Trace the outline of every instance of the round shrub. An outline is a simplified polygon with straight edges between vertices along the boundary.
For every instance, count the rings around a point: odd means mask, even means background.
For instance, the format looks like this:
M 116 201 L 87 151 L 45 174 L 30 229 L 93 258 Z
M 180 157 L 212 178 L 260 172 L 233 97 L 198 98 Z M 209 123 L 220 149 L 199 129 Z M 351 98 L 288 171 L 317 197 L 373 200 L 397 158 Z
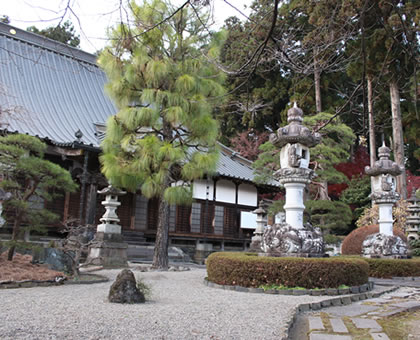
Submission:
M 343 255 L 361 255 L 363 242 L 369 235 L 374 234 L 379 232 L 379 225 L 377 224 L 361 227 L 354 230 L 348 235 L 345 238 L 343 242 L 341 251 Z M 407 241 L 406 237 L 401 229 L 394 227 L 393 234 L 400 237 L 405 241 Z
M 369 277 L 385 278 L 400 277 L 405 277 L 420 276 L 420 260 L 406 259 L 376 259 L 364 258 L 363 260 L 369 264 Z
M 348 258 L 303 258 L 269 257 L 260 257 L 255 254 L 245 253 L 237 253 L 221 252 L 212 254 L 206 259 L 207 266 L 208 280 L 221 285 L 237 285 L 247 287 L 258 287 L 262 285 L 281 285 L 289 287 L 303 287 L 308 289 L 315 288 L 336 288 L 342 285 L 352 286 L 364 284 L 368 282 L 368 276 L 369 266 L 366 261 L 360 259 Z

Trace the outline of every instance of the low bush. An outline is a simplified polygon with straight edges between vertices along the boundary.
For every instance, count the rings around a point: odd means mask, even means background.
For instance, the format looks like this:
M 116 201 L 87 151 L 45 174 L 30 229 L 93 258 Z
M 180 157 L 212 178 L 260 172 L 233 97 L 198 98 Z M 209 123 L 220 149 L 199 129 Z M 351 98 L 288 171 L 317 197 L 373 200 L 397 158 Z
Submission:
M 363 258 L 369 265 L 369 276 L 372 277 L 381 278 L 404 277 L 420 276 L 420 260 L 415 259 L 377 259 Z
M 369 266 L 366 261 L 360 259 L 348 258 L 296 258 L 274 257 L 259 257 L 249 253 L 235 253 L 222 252 L 211 254 L 207 260 L 207 266 L 208 280 L 218 284 L 227 285 L 237 285 L 247 287 L 259 287 L 263 285 L 281 285 L 289 287 L 303 287 L 308 289 L 319 288 L 336 288 L 342 285 L 354 286 L 363 284 L 368 282 L 368 274 Z
M 343 242 L 341 251 L 343 255 L 361 255 L 363 242 L 368 236 L 379 232 L 379 227 L 376 223 L 375 225 L 371 225 L 363 227 L 358 228 L 354 230 L 348 235 L 345 238 Z M 406 237 L 402 230 L 398 228 L 394 227 L 394 235 L 401 237 L 405 241 L 407 241 Z

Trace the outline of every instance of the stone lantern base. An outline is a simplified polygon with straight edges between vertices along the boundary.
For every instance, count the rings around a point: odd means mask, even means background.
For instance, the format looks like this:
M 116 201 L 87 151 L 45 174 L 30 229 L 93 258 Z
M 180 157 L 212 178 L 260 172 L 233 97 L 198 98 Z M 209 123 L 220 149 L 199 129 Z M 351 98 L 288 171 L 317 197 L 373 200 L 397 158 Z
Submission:
M 121 234 L 115 234 L 109 233 L 97 232 L 97 233 L 89 249 L 89 253 L 88 257 L 87 262 L 91 264 L 98 265 L 108 268 L 127 267 L 127 251 L 128 245 L 124 242 Z
M 324 254 L 324 243 L 321 229 L 312 227 L 309 223 L 305 224 L 303 228 L 295 228 L 286 223 L 279 223 L 267 227 L 264 231 L 262 239 L 261 247 L 266 256 L 291 256 L 314 257 L 322 257 Z
M 367 237 L 363 243 L 363 256 L 373 258 L 407 258 L 407 244 L 400 237 L 392 235 L 388 235 L 377 233 Z

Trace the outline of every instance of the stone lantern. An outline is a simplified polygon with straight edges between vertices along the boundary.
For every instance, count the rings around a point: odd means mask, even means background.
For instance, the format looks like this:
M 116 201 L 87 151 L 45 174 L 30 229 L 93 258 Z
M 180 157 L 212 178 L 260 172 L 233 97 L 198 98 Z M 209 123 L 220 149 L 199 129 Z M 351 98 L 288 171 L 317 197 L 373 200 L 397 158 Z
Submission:
M 416 190 L 413 186 L 412 194 L 411 197 L 406 201 L 409 202 L 409 206 L 407 208 L 408 215 L 406 219 L 406 231 L 408 235 L 408 241 L 415 240 L 420 240 L 420 207 L 418 203 L 420 200 L 416 196 Z
M 288 110 L 288 125 L 277 130 L 277 133 L 270 134 L 270 141 L 280 149 L 280 161 L 281 169 L 274 173 L 274 177 L 285 187 L 286 192 L 286 196 L 284 208 L 285 212 L 285 222 L 275 224 L 266 228 L 263 236 L 263 243 L 262 247 L 265 253 L 273 255 L 322 256 L 324 248 L 322 233 L 319 228 L 314 228 L 309 224 L 303 224 L 303 214 L 305 207 L 303 202 L 305 188 L 311 181 L 315 174 L 313 170 L 309 168 L 310 152 L 310 148 L 316 145 L 320 142 L 321 138 L 320 134 L 311 132 L 308 128 L 302 125 L 303 119 L 303 111 L 297 107 L 295 102 L 294 107 Z
M 403 169 L 396 163 L 389 159 L 391 151 L 384 143 L 378 150 L 379 159 L 372 167 L 368 166 L 365 169 L 366 174 L 372 177 L 372 190 L 371 197 L 373 203 L 379 205 L 379 233 L 371 235 L 363 242 L 363 255 L 370 257 L 382 257 L 386 256 L 399 257 L 406 257 L 407 253 L 407 247 L 404 241 L 399 237 L 393 235 L 393 224 L 392 209 L 395 203 L 400 198 L 399 194 L 395 191 L 396 187 L 396 177 L 402 173 Z
M 102 223 L 98 225 L 96 235 L 89 249 L 89 254 L 88 261 L 94 264 L 102 265 L 105 267 L 116 267 L 127 266 L 127 244 L 123 242 L 123 238 L 122 238 L 120 221 L 116 213 L 116 208 L 122 204 L 118 201 L 118 197 L 127 193 L 110 185 L 109 186 L 97 192 L 98 194 L 105 195 L 105 199 L 102 203 L 106 211 L 100 220 Z
M 255 210 L 252 212 L 257 215 L 256 218 L 256 224 L 257 224 L 251 244 L 251 249 L 256 250 L 260 250 L 261 248 L 262 237 L 264 232 L 264 228 L 267 224 L 267 213 L 265 209 L 263 207 L 263 202 L 262 199 L 259 203 L 259 207 Z

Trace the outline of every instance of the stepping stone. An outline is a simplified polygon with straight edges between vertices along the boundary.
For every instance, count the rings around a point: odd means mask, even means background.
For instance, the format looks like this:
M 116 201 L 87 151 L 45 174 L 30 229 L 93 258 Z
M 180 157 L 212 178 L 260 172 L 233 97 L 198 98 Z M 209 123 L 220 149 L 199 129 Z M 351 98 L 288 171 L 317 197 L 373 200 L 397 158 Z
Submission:
M 319 317 L 308 317 L 309 325 L 309 330 L 311 331 L 317 329 L 325 329 L 324 324 L 323 326 L 322 319 Z
M 390 340 L 390 338 L 384 333 L 371 333 L 370 335 L 372 336 L 373 340 Z
M 382 328 L 376 321 L 372 319 L 362 318 L 352 318 L 351 320 L 355 325 L 357 328 L 364 329 L 373 329 L 381 331 L 382 329 Z
M 391 306 L 400 307 L 398 308 L 415 309 L 420 308 L 420 302 L 418 301 L 407 301 L 405 302 L 395 303 L 391 304 Z
M 358 303 L 353 303 L 353 304 L 340 307 L 332 307 L 325 309 L 325 312 L 333 316 L 341 317 L 343 316 L 347 316 L 352 317 L 378 310 L 381 307 L 377 306 L 368 305 L 364 305 L 360 302 Z
M 345 335 L 334 335 L 322 333 L 311 333 L 309 339 L 312 340 L 352 340 L 351 336 Z
M 348 330 L 341 318 L 331 318 L 330 321 L 333 331 L 333 332 L 338 333 L 348 333 Z

